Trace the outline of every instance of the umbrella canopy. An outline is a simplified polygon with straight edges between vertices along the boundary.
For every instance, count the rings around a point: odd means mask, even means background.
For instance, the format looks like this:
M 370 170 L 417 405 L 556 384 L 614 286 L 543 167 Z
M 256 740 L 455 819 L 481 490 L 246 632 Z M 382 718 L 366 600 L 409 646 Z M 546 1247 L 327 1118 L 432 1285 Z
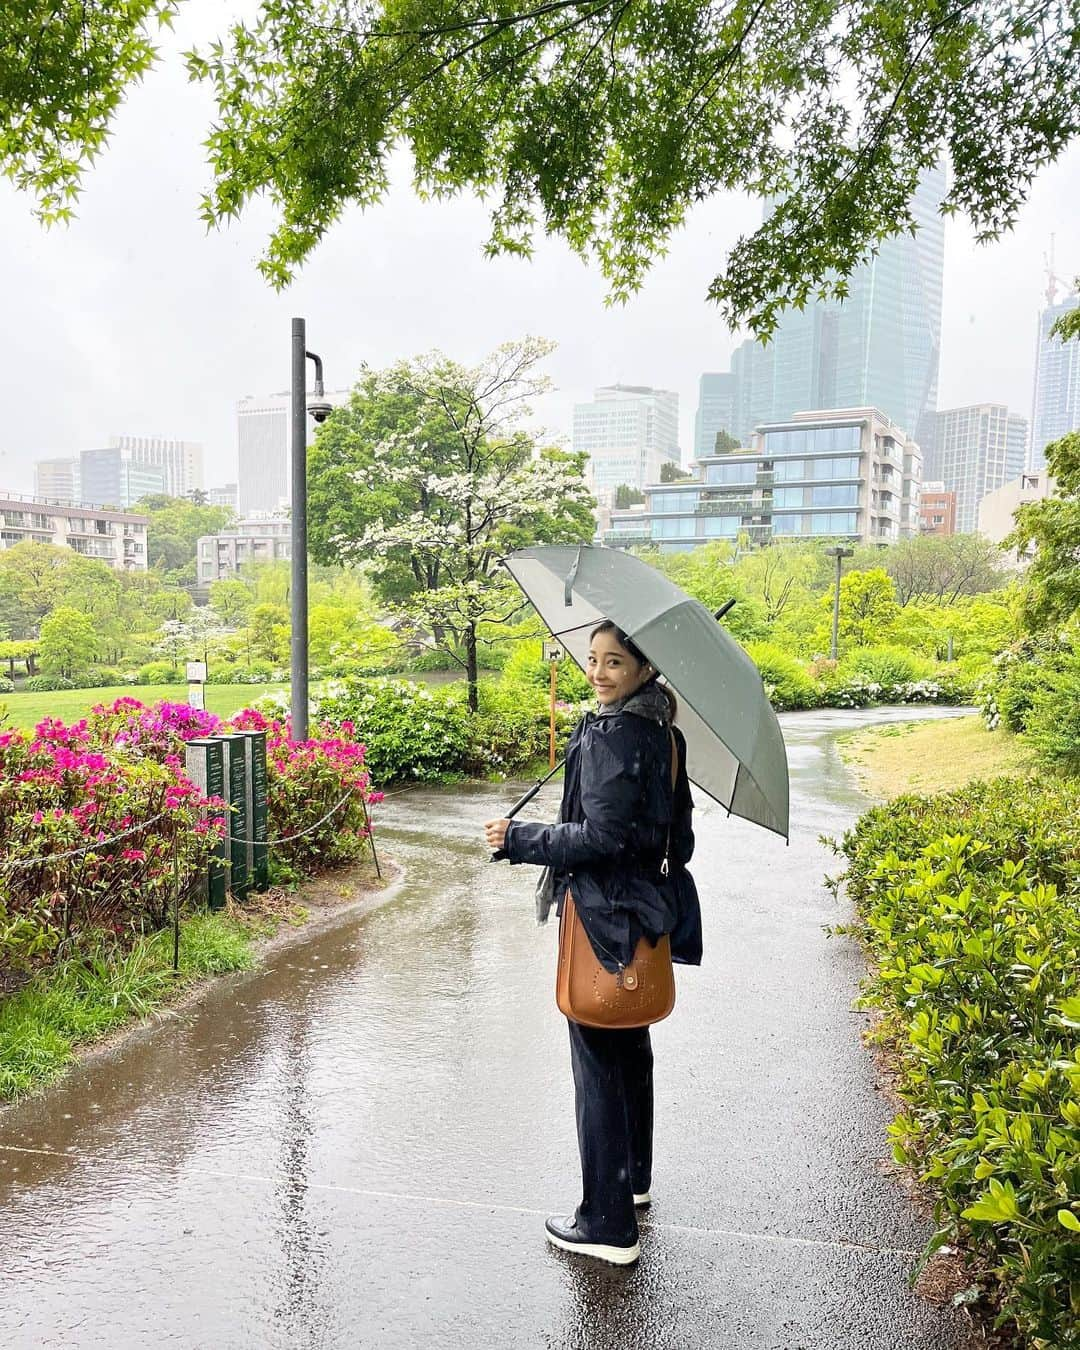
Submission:
M 700 602 L 690 598 L 662 574 L 628 552 L 601 547 L 551 545 L 517 551 L 504 564 L 554 635 L 583 670 L 586 666 L 591 628 L 608 618 L 628 634 L 675 692 L 680 700 L 679 725 L 687 740 L 687 771 L 690 778 L 731 813 L 788 837 L 789 789 L 786 751 L 777 718 L 766 696 L 759 671 L 742 648 Z

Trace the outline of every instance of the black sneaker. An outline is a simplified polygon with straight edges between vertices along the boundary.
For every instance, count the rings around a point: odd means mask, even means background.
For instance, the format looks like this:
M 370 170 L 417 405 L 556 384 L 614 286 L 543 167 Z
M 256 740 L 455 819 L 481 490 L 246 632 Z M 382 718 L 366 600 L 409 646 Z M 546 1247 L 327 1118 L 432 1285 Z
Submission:
M 578 1229 L 575 1215 L 563 1218 L 552 1216 L 545 1221 L 546 1233 L 549 1243 L 562 1250 L 587 1255 L 614 1265 L 630 1265 L 639 1259 L 640 1247 L 637 1241 L 630 1245 L 615 1245 L 591 1241 Z

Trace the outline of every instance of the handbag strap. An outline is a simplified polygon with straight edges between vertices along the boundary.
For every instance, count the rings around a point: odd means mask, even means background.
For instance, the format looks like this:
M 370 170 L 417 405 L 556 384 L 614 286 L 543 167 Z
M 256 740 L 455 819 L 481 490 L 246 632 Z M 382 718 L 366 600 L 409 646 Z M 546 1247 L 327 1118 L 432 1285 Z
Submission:
M 678 757 L 677 744 L 673 731 L 669 725 L 669 735 L 671 742 L 671 781 L 673 797 L 672 820 L 674 815 L 674 798 L 678 775 Z M 667 831 L 664 856 L 660 868 L 661 876 L 665 877 L 669 876 L 669 861 L 671 837 L 671 820 L 669 820 Z

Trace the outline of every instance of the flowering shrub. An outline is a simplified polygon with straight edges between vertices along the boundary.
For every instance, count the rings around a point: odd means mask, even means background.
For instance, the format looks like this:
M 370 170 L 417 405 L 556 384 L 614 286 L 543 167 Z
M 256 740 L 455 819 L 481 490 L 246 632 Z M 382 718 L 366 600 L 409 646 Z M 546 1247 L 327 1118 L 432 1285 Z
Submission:
M 222 828 L 213 816 L 226 808 L 219 799 L 204 797 L 184 775 L 183 743 L 222 730 L 221 719 L 187 705 L 162 702 L 150 708 L 131 698 L 120 698 L 73 725 L 46 718 L 30 738 L 19 731 L 0 734 L 0 953 L 7 962 L 51 956 L 61 937 L 100 930 L 122 939 L 165 922 L 174 893 L 174 859 L 182 890 L 204 869 Z M 291 877 L 358 856 L 370 835 L 365 805 L 382 799 L 370 790 L 363 745 L 356 742 L 348 719 L 300 744 L 291 740 L 286 723 L 248 710 L 228 726 L 267 731 L 269 823 L 272 862 L 278 874 Z
M 480 686 L 480 709 L 469 721 L 469 741 L 463 765 L 467 772 L 475 774 L 493 773 L 503 775 L 519 770 L 548 754 L 550 733 L 550 697 L 535 687 L 520 688 L 506 683 L 483 682 Z M 556 701 L 556 753 L 562 755 L 571 732 L 581 716 L 582 704 Z
M 374 779 L 382 783 L 404 780 L 432 781 L 462 773 L 470 746 L 469 716 L 462 687 L 446 686 L 435 690 L 407 681 L 376 679 L 359 684 L 345 683 L 328 687 L 317 705 L 319 719 L 338 726 L 351 722 L 367 748 L 366 763 Z
M 204 868 L 218 828 L 203 816 L 207 808 L 220 806 L 165 764 L 125 761 L 92 744 L 86 722 L 67 729 L 57 721 L 46 721 L 32 737 L 16 731 L 0 734 L 0 948 L 8 961 L 23 961 L 51 954 L 62 935 L 101 930 L 123 937 L 165 921 L 173 892 L 174 858 L 182 884 Z
M 370 776 L 365 764 L 365 746 L 354 739 L 355 725 L 346 718 L 335 729 L 326 725 L 305 742 L 292 741 L 287 722 L 270 718 L 250 708 L 237 715 L 230 724 L 233 729 L 266 731 L 270 838 L 278 841 L 271 849 L 271 861 L 281 876 L 311 872 L 356 858 L 362 853 L 370 837 L 369 818 L 365 808 L 384 800 L 382 793 L 370 789 Z

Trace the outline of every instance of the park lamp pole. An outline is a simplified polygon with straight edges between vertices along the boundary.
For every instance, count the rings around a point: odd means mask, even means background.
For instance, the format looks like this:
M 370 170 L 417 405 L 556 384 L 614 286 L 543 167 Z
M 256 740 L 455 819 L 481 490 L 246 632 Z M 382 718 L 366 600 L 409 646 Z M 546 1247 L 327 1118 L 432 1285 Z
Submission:
M 826 548 L 825 555 L 836 558 L 836 576 L 834 597 L 830 656 L 833 661 L 838 660 L 838 637 L 840 602 L 840 589 L 842 560 L 846 557 L 854 556 L 854 549 L 838 545 L 832 548 Z
M 292 415 L 291 495 L 290 675 L 292 736 L 295 741 L 307 740 L 308 733 L 308 561 L 307 538 L 307 417 L 309 412 L 321 423 L 328 414 L 331 406 L 325 402 L 322 359 L 306 349 L 306 321 L 302 318 L 292 318 L 291 381 Z M 315 365 L 315 397 L 309 409 L 306 398 L 306 362 L 309 358 Z

